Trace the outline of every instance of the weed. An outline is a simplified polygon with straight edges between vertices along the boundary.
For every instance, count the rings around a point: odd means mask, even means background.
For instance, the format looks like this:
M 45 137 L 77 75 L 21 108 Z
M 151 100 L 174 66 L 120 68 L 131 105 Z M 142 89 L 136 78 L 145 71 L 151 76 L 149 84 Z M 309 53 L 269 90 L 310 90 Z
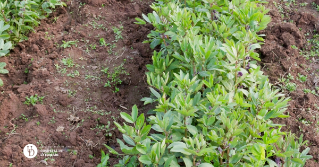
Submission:
M 118 27 L 120 28 L 114 27 L 112 29 L 115 35 L 115 40 L 112 42 L 118 42 L 119 39 L 123 39 L 122 35 L 121 35 L 123 28 L 122 24 L 121 26 Z
M 23 114 L 20 114 L 22 115 L 18 118 L 25 120 L 25 122 L 28 122 L 28 118 Z
M 95 50 L 96 48 L 96 44 L 90 44 L 89 47 L 90 45 L 91 49 Z
M 70 73 L 66 75 L 69 76 L 73 78 L 77 76 L 81 76 L 80 75 L 79 71 L 75 70 L 76 71 L 73 71 Z
M 287 76 L 288 79 L 290 80 L 294 80 L 294 76 L 293 76 L 289 73 Z
M 309 89 L 303 89 L 303 92 L 306 93 L 310 93 L 312 91 Z
M 96 127 L 90 129 L 93 130 L 97 129 L 98 130 L 97 134 L 102 131 L 105 131 L 105 135 L 106 137 L 111 136 L 112 136 L 111 130 L 112 131 L 116 130 L 115 129 L 115 128 L 110 129 L 110 122 L 109 120 L 107 125 L 98 125 L 97 123 Z
M 126 61 L 126 59 L 124 59 L 124 62 L 119 65 L 119 66 L 114 68 L 113 71 L 109 72 L 109 68 L 106 68 L 102 70 L 101 71 L 105 73 L 106 74 L 107 74 L 108 81 L 105 83 L 104 87 L 110 87 L 114 86 L 115 88 L 113 92 L 115 93 L 119 92 L 119 88 L 115 86 L 122 83 L 122 80 L 120 79 L 120 75 L 125 74 L 125 75 L 129 75 L 130 74 L 126 72 L 123 66 Z
M 307 76 L 305 76 L 301 74 L 298 73 L 299 79 L 301 82 L 306 82 L 307 80 Z
M 290 83 L 292 82 L 286 84 L 286 89 L 291 92 L 296 90 L 297 86 L 295 83 Z
M 291 48 L 294 49 L 298 49 L 295 45 L 291 45 Z
M 48 124 L 52 124 L 56 123 L 55 117 L 51 117 L 53 118 L 48 122 Z
M 100 70 L 106 74 L 108 73 L 108 69 L 110 68 L 105 68 L 102 70 Z
M 61 41 L 64 43 L 60 46 L 64 48 L 71 47 L 73 45 L 75 45 L 77 48 L 77 44 L 75 44 L 79 41 L 75 40 L 77 41 L 67 41 L 69 42 Z
M 26 101 L 23 103 L 29 105 L 31 104 L 34 105 L 39 102 L 42 103 L 43 100 L 45 96 L 40 97 L 39 98 L 37 94 L 31 96 L 30 97 L 26 97 Z
M 106 43 L 104 38 L 100 38 L 99 42 L 100 40 L 100 45 L 102 46 L 106 46 Z
M 70 57 L 66 58 L 63 58 L 61 61 L 65 66 L 72 67 L 75 65 L 72 58 Z

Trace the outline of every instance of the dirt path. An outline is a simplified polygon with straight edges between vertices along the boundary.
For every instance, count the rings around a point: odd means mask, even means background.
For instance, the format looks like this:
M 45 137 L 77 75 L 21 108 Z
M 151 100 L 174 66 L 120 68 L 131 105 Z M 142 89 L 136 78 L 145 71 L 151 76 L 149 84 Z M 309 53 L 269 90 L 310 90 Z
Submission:
M 102 144 L 107 144 L 118 150 L 115 138 L 122 138 L 113 123 L 114 119 L 120 122 L 118 114 L 122 111 L 130 112 L 130 108 L 137 103 L 141 112 L 147 112 L 149 108 L 144 106 L 140 99 L 148 95 L 147 85 L 144 76 L 146 69 L 145 65 L 150 63 L 152 52 L 148 44 L 142 43 L 153 26 L 141 26 L 134 24 L 135 18 L 143 13 L 150 13 L 149 2 L 134 0 L 121 1 L 97 0 L 84 0 L 80 1 L 69 0 L 66 8 L 59 8 L 48 19 L 42 20 L 40 27 L 36 28 L 34 33 L 29 34 L 29 40 L 18 44 L 8 57 L 0 58 L 5 62 L 10 73 L 2 76 L 6 86 L 1 88 L 0 125 L 0 166 L 38 166 L 65 166 L 85 167 L 96 166 L 100 161 L 100 150 L 105 148 Z M 50 147 L 64 152 L 59 152 L 57 157 L 44 157 L 39 154 L 35 159 L 28 159 L 21 153 L 26 144 L 35 144 L 39 150 L 44 150 Z M 26 97 L 38 95 L 38 99 L 43 97 L 42 104 L 39 99 L 34 106 L 25 104 Z M 117 158 L 111 156 L 110 161 L 111 165 L 118 162 Z

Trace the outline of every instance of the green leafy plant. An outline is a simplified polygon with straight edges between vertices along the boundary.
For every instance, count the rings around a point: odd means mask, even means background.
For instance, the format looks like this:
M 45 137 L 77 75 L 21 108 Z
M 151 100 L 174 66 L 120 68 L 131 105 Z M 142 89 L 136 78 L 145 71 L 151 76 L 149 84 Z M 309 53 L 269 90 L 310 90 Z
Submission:
M 29 104 L 34 105 L 39 102 L 42 103 L 43 100 L 45 96 L 40 97 L 39 98 L 37 94 L 33 95 L 29 97 L 26 97 L 26 99 L 24 103 L 24 104 L 31 105 Z
M 296 90 L 297 86 L 295 83 L 289 82 L 288 84 L 287 82 L 285 88 L 289 91 L 291 92 Z
M 104 38 L 100 38 L 99 42 L 100 40 L 100 45 L 102 46 L 106 46 L 106 43 Z
M 75 44 L 79 41 L 69 41 L 65 42 L 67 41 L 61 41 L 64 43 L 60 46 L 64 48 L 71 47 L 73 45 L 75 45 L 77 48 L 77 44 Z
M 307 80 L 307 76 L 303 75 L 298 73 L 299 79 L 301 82 L 306 82 Z
M 75 65 L 72 58 L 70 57 L 66 58 L 64 58 L 60 61 L 65 65 L 63 66 L 72 67 Z
M 112 92 L 116 93 L 119 92 L 119 88 L 115 86 L 122 83 L 122 80 L 120 78 L 121 75 L 128 75 L 130 74 L 126 72 L 124 66 L 123 68 L 125 61 L 126 63 L 126 59 L 124 59 L 124 62 L 120 65 L 114 68 L 110 71 L 109 72 L 109 68 L 106 68 L 102 70 L 100 70 L 106 74 L 107 74 L 108 81 L 105 83 L 104 87 L 110 87 L 114 86 L 114 91 Z
M 294 136 L 281 131 L 283 125 L 272 123 L 271 118 L 285 118 L 290 116 L 284 114 L 289 100 L 284 94 L 280 94 L 278 89 L 274 89 L 267 78 L 260 69 L 255 60 L 260 60 L 258 54 L 254 50 L 261 47 L 259 42 L 264 40 L 256 33 L 266 28 L 271 18 L 265 14 L 269 11 L 257 1 L 248 1 L 234 0 L 230 1 L 217 0 L 193 1 L 159 0 L 151 5 L 153 12 L 142 16 L 144 20 L 136 19 L 138 24 L 150 23 L 156 28 L 147 35 L 150 39 L 146 41 L 153 48 L 160 45 L 160 51 L 154 51 L 153 58 L 153 64 L 147 65 L 147 82 L 152 96 L 143 98 L 144 104 L 155 103 L 156 106 L 146 121 L 144 114 L 138 115 L 138 107 L 133 105 L 131 115 L 121 111 L 121 117 L 126 121 L 122 124 L 114 122 L 123 136 L 123 140 L 117 139 L 121 149 L 122 153 L 117 152 L 109 146 L 105 145 L 112 154 L 123 156 L 137 157 L 136 163 L 141 167 L 191 166 L 208 167 L 218 166 L 222 167 L 259 166 L 303 166 L 306 160 L 311 158 L 308 154 L 310 148 L 306 147 L 306 151 L 300 152 L 299 148 L 307 142 L 294 142 Z M 149 133 L 152 128 L 155 133 Z
M 112 42 L 118 42 L 119 39 L 123 39 L 122 35 L 121 35 L 123 28 L 122 24 L 121 26 L 118 27 L 120 28 L 114 27 L 112 29 L 115 35 L 115 40 Z
M 105 153 L 102 149 L 101 152 L 101 163 L 96 166 L 99 167 L 107 167 L 109 158 L 109 156 L 110 155 L 106 154 Z

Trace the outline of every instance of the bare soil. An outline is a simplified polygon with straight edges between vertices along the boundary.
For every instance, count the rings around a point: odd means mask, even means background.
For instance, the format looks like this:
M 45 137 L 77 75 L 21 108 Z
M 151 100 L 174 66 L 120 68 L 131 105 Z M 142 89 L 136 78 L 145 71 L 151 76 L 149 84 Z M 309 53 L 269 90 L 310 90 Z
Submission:
M 142 44 L 153 25 L 140 26 L 135 24 L 135 18 L 142 14 L 151 12 L 149 1 L 127 0 L 68 0 L 66 8 L 59 8 L 48 18 L 41 21 L 41 25 L 29 34 L 29 40 L 18 44 L 9 56 L 1 58 L 0 61 L 6 62 L 10 74 L 1 76 L 6 85 L 1 87 L 0 106 L 0 166 L 5 167 L 12 163 L 14 167 L 46 166 L 45 162 L 50 166 L 65 166 L 86 167 L 95 166 L 100 162 L 101 150 L 107 151 L 103 144 L 107 144 L 119 151 L 116 138 L 122 138 L 112 121 L 122 122 L 119 112 L 131 112 L 132 105 L 137 104 L 140 112 L 147 112 L 150 107 L 144 106 L 140 99 L 149 95 L 145 78 L 146 64 L 151 63 L 152 51 L 148 44 Z M 22 150 L 26 144 L 34 144 L 39 149 L 53 148 L 64 151 L 57 156 L 43 161 L 46 157 L 41 156 L 31 159 L 25 157 Z M 121 73 L 117 78 L 121 80 L 120 84 L 116 85 L 120 90 L 115 93 L 115 86 L 104 87 L 104 84 L 111 80 L 102 70 L 109 67 L 108 74 L 112 74 L 121 64 L 125 73 Z M 40 97 L 44 96 L 43 103 L 38 102 L 35 106 L 23 104 L 26 98 L 36 94 Z M 116 35 L 112 28 L 123 26 L 123 31 L 119 34 L 124 38 L 114 42 Z M 63 41 L 67 42 L 78 40 L 77 45 L 65 48 L 61 47 Z M 110 155 L 110 166 L 118 162 L 118 158 Z M 72 61 L 69 67 L 64 65 L 61 61 L 68 58 Z M 100 38 L 104 38 L 106 43 L 110 43 L 110 46 L 100 46 Z
M 319 109 L 317 106 L 319 106 L 318 96 L 311 93 L 304 93 L 304 89 L 315 90 L 318 95 L 319 93 L 315 88 L 319 86 L 319 73 L 318 54 L 314 57 L 310 57 L 308 61 L 304 56 L 304 54 L 300 54 L 299 49 L 310 52 L 312 50 L 312 45 L 307 45 L 307 41 L 313 38 L 314 35 L 319 33 L 319 23 L 318 19 L 319 14 L 312 5 L 313 1 L 319 5 L 319 1 L 307 0 L 296 0 L 296 5 L 288 7 L 283 1 L 275 0 L 277 1 L 270 1 L 266 6 L 271 9 L 268 14 L 272 17 L 272 21 L 264 31 L 260 32 L 260 34 L 266 34 L 265 43 L 259 51 L 262 59 L 261 65 L 265 74 L 269 76 L 270 81 L 279 89 L 283 84 L 279 82 L 280 78 L 284 77 L 286 78 L 289 73 L 295 78 L 289 81 L 296 83 L 297 89 L 291 92 L 287 91 L 283 91 L 291 98 L 287 112 L 290 116 L 290 118 L 280 119 L 275 120 L 275 122 L 287 125 L 281 129 L 285 131 L 290 131 L 296 134 L 299 137 L 302 133 L 305 140 L 309 141 L 307 145 L 311 149 L 310 153 L 313 157 L 313 159 L 307 161 L 305 167 L 318 167 L 319 153 L 319 127 L 319 117 L 318 113 Z M 307 82 L 300 82 L 298 74 L 307 76 Z M 298 49 L 291 48 L 294 44 Z M 306 6 L 302 5 L 306 2 Z

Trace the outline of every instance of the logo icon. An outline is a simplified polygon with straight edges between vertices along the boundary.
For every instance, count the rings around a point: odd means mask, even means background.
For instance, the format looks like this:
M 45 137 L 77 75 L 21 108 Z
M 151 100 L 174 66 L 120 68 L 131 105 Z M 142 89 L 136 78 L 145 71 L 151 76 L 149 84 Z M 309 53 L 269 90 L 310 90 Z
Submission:
M 37 154 L 37 148 L 36 146 L 32 144 L 29 144 L 25 146 L 23 150 L 24 155 L 28 158 L 34 158 Z

